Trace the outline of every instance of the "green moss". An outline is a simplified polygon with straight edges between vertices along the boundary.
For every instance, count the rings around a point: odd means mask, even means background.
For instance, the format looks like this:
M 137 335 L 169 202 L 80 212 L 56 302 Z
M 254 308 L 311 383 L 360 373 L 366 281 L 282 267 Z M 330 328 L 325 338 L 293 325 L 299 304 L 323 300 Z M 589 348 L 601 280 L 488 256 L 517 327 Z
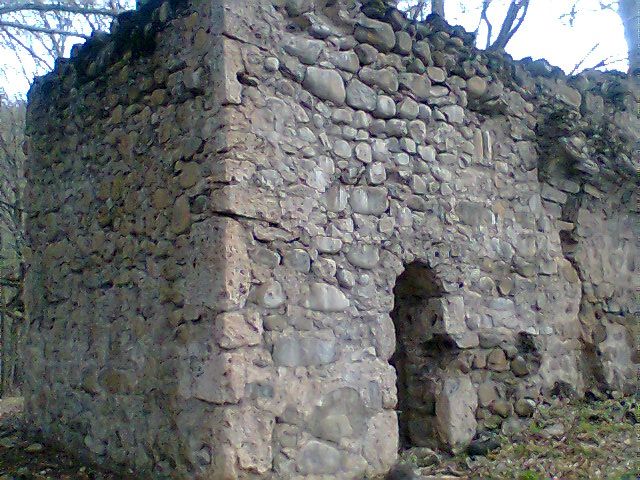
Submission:
M 384 0 L 371 0 L 362 7 L 362 12 L 368 17 L 381 20 L 385 18 L 386 13 L 389 7 Z
M 523 472 L 522 472 L 517 476 L 518 480 L 541 480 L 541 477 L 535 471 L 531 470 L 527 470 Z

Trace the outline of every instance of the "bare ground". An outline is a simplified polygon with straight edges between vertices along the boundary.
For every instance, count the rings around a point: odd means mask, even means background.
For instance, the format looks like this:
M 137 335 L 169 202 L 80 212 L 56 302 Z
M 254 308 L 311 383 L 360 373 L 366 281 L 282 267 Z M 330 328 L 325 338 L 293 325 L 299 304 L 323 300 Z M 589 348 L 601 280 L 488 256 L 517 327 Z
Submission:
M 416 478 L 437 480 L 472 479 L 545 480 L 592 480 L 597 479 L 640 480 L 640 406 L 637 398 L 601 399 L 567 401 L 557 400 L 550 405 L 540 407 L 528 422 L 523 422 L 521 431 L 514 433 L 509 437 L 497 436 L 492 440 L 501 445 L 484 456 L 433 454 L 426 458 L 410 451 L 403 455 L 403 463 L 420 475 Z M 21 420 L 22 398 L 0 399 L 0 480 L 43 480 L 54 479 L 111 480 L 136 478 L 115 475 L 81 462 L 58 449 L 47 446 L 25 434 Z

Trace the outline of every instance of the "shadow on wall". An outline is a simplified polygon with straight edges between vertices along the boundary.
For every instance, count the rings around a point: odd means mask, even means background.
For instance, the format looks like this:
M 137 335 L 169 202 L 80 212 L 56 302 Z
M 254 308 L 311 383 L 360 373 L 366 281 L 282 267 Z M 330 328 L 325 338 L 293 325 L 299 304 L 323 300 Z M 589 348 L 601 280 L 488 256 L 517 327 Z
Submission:
M 456 355 L 457 347 L 444 336 L 435 332 L 434 328 L 442 317 L 442 284 L 432 269 L 420 262 L 413 262 L 407 266 L 404 272 L 398 277 L 394 291 L 395 298 L 394 309 L 391 314 L 396 331 L 396 351 L 390 362 L 397 370 L 398 412 L 401 449 L 417 446 L 437 447 L 439 443 L 438 438 L 436 416 L 436 400 L 439 372 L 442 365 L 446 365 Z

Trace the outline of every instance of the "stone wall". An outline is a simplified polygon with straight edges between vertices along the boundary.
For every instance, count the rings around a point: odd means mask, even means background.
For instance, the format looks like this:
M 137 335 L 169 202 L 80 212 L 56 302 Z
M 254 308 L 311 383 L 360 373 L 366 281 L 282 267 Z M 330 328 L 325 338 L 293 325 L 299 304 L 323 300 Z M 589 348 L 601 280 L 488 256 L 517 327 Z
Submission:
M 153 1 L 122 17 L 111 36 L 97 36 L 33 87 L 29 107 L 28 234 L 32 249 L 25 299 L 32 328 L 27 346 L 27 418 L 49 438 L 100 463 L 155 478 L 357 478 L 384 473 L 395 462 L 399 446 L 430 445 L 457 451 L 483 430 L 509 429 L 555 388 L 629 390 L 637 387 L 638 361 L 638 106 L 640 87 L 624 75 L 592 72 L 568 79 L 542 61 L 513 62 L 505 56 L 476 51 L 469 34 L 438 21 L 411 25 L 397 10 L 377 8 L 378 2 L 290 0 Z

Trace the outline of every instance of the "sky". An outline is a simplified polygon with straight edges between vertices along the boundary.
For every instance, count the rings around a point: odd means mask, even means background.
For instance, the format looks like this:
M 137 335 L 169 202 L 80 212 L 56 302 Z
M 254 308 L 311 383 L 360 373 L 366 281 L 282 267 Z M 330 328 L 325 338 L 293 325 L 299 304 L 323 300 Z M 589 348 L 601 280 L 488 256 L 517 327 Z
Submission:
M 573 25 L 569 25 L 568 19 L 561 20 L 561 16 L 569 12 L 576 0 L 531 0 L 526 19 L 507 47 L 507 52 L 517 59 L 530 56 L 535 59 L 544 58 L 554 65 L 558 66 L 568 73 L 598 44 L 583 64 L 582 68 L 590 67 L 605 59 L 617 60 L 603 68 L 627 71 L 627 47 L 620 18 L 614 10 L 601 10 L 599 0 L 579 0 L 580 10 Z M 9 96 L 16 97 L 24 96 L 29 87 L 29 83 L 22 72 L 20 61 L 31 72 L 29 60 L 17 58 L 14 53 L 0 48 L 0 67 L 7 71 L 6 78 L 2 78 L 2 87 Z M 449 23 L 462 25 L 468 30 L 472 31 L 476 29 L 479 17 L 480 0 L 447 0 L 446 13 Z M 497 31 L 506 10 L 507 0 L 494 0 L 488 15 Z
M 579 5 L 580 10 L 572 27 L 567 19 L 561 20 L 562 15 L 569 12 L 576 0 L 531 0 L 529 10 L 523 24 L 507 46 L 507 52 L 517 59 L 530 56 L 535 59 L 544 58 L 554 65 L 558 66 L 568 73 L 572 71 L 576 64 L 585 57 L 595 45 L 600 44 L 584 63 L 582 69 L 593 66 L 605 59 L 618 60 L 604 68 L 627 71 L 627 48 L 622 23 L 617 13 L 612 10 L 602 10 L 599 0 L 580 0 Z M 449 23 L 461 25 L 472 32 L 477 26 L 479 15 L 479 9 L 470 9 L 465 13 L 459 4 L 470 6 L 480 4 L 481 0 L 447 0 L 445 13 L 449 18 Z M 498 30 L 508 1 L 494 1 L 494 6 L 488 12 L 494 26 L 494 31 Z

